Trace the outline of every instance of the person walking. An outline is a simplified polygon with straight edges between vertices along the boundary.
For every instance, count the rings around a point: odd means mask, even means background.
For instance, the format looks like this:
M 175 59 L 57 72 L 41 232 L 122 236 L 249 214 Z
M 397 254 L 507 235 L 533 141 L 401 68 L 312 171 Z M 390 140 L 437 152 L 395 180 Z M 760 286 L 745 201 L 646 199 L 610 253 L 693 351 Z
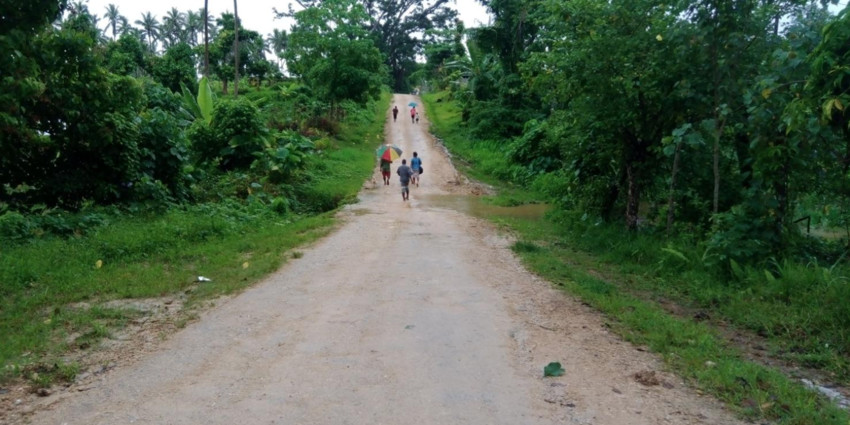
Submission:
M 417 112 L 415 107 L 416 106 L 412 107 L 410 113 L 411 119 L 411 123 L 414 123 Z
M 397 174 L 400 176 L 401 190 L 403 201 L 409 200 L 409 185 L 412 173 L 411 168 L 406 165 L 406 161 L 405 159 L 402 160 L 402 164 L 397 170 Z
M 392 110 L 393 115 L 393 119 L 395 123 L 396 122 L 398 113 L 399 111 L 396 105 L 395 104 Z
M 384 184 L 385 185 L 389 185 L 390 181 L 391 173 L 391 161 L 381 158 L 380 161 L 380 168 Z
M 411 183 L 416 185 L 416 187 L 419 187 L 419 179 L 422 172 L 422 160 L 418 156 L 417 152 L 413 152 L 413 157 L 410 163 L 410 167 L 412 171 L 411 179 Z

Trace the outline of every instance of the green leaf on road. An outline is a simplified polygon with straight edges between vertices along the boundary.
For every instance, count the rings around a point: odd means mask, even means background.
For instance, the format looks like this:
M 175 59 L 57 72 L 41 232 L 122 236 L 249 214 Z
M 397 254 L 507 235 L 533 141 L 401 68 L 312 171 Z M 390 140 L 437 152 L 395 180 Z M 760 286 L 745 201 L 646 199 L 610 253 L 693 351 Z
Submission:
M 559 362 L 552 362 L 544 367 L 544 377 L 551 376 L 560 376 L 564 375 L 565 371 Z

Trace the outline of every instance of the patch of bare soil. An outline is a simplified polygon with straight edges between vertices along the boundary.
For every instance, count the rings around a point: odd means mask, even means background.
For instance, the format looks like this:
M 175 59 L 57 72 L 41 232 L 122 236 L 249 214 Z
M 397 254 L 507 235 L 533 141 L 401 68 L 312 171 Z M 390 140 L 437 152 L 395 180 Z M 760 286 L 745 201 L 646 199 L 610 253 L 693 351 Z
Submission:
M 722 320 L 713 318 L 709 312 L 703 309 L 688 308 L 670 300 L 662 299 L 656 299 L 657 304 L 670 314 L 681 318 L 704 322 L 717 331 L 718 335 L 731 346 L 739 350 L 747 360 L 781 371 L 790 378 L 799 381 L 809 388 L 819 392 L 832 400 L 845 409 L 850 409 L 850 389 L 836 379 L 834 375 L 822 370 L 806 367 L 794 361 L 783 355 L 786 351 L 773 345 L 768 338 L 755 332 L 737 328 Z
M 62 399 L 76 392 L 84 392 L 90 390 L 96 381 L 108 372 L 116 368 L 129 367 L 139 359 L 156 350 L 160 343 L 183 326 L 193 317 L 193 313 L 184 309 L 184 304 L 192 288 L 177 295 L 158 298 L 113 300 L 101 303 L 93 302 L 68 305 L 69 309 L 89 309 L 96 305 L 103 308 L 131 310 L 136 317 L 119 329 L 112 329 L 109 338 L 99 341 L 95 346 L 84 346 L 68 353 L 61 359 L 62 363 L 79 365 L 79 371 L 72 382 L 59 383 L 47 388 L 40 387 L 27 380 L 19 379 L 5 384 L 0 390 L 0 424 L 11 424 L 26 423 L 28 417 L 38 409 L 48 408 Z M 25 376 L 52 369 L 57 365 L 38 362 L 27 369 Z M 69 335 L 70 346 L 79 335 Z

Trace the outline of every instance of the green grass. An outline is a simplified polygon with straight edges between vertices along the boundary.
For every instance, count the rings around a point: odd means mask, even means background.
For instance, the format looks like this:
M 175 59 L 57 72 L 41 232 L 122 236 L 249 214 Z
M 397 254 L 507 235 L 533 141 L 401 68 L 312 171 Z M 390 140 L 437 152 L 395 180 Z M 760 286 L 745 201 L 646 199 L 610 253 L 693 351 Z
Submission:
M 621 227 L 593 223 L 580 216 L 555 212 L 543 220 L 497 219 L 498 223 L 519 236 L 513 248 L 529 269 L 597 309 L 607 317 L 612 330 L 634 344 L 647 347 L 661 356 L 669 368 L 697 387 L 724 401 L 744 418 L 786 424 L 847 424 L 850 418 L 847 413 L 777 370 L 746 360 L 738 348 L 728 343 L 710 323 L 699 322 L 672 314 L 654 300 L 672 300 L 686 307 L 710 310 L 712 317 L 752 329 L 766 325 L 778 347 L 801 346 L 803 328 L 809 333 L 821 332 L 814 325 L 819 323 L 828 329 L 849 329 L 838 315 L 847 298 L 843 292 L 846 281 L 838 277 L 840 272 L 825 273 L 823 278 L 812 279 L 805 266 L 782 264 L 774 279 L 766 277 L 763 270 L 742 268 L 741 284 L 730 284 L 729 280 L 713 273 L 702 261 L 703 254 L 693 241 L 682 240 L 671 246 L 651 235 L 624 235 Z M 435 130 L 472 176 L 500 188 L 499 202 L 528 202 L 545 197 L 530 190 L 518 191 L 512 185 L 503 183 L 505 176 L 501 169 L 510 168 L 503 154 L 499 165 L 498 152 L 491 143 L 471 141 L 460 124 L 458 111 L 443 92 L 424 96 Z M 811 365 L 834 360 L 831 370 L 839 376 L 843 367 L 834 350 L 815 349 L 805 343 Z M 816 317 L 822 310 L 810 302 L 828 297 L 827 307 L 837 312 Z M 790 299 L 792 293 L 805 294 L 807 301 Z M 531 185 L 535 189 L 546 189 L 539 181 Z M 837 323 L 827 324 L 831 317 Z M 544 184 L 553 183 L 543 177 Z
M 343 138 L 330 144 L 316 162 L 318 172 L 300 192 L 310 201 L 334 200 L 319 210 L 332 212 L 309 215 L 278 214 L 264 202 L 242 202 L 233 200 L 171 209 L 163 213 L 146 215 L 115 214 L 83 234 L 70 237 L 43 237 L 24 242 L 0 243 L 0 336 L 0 383 L 21 376 L 39 386 L 47 386 L 56 381 L 73 379 L 77 366 L 59 360 L 70 351 L 92 347 L 142 313 L 130 310 L 102 307 L 103 302 L 119 299 L 165 297 L 189 290 L 185 319 L 193 316 L 191 309 L 201 301 L 242 290 L 276 270 L 287 261 L 296 261 L 304 254 L 294 249 L 328 234 L 335 224 L 333 210 L 343 203 L 352 200 L 374 166 L 375 139 L 382 135 L 383 119 L 390 96 L 386 93 L 381 100 L 347 124 Z M 197 276 L 205 276 L 213 281 L 196 283 Z M 79 307 L 84 302 L 91 308 Z
M 486 183 L 498 184 L 504 182 L 498 178 L 498 171 L 508 168 L 508 161 L 504 156 L 501 149 L 492 142 L 480 141 L 474 141 L 467 138 L 461 143 L 457 143 L 462 137 L 454 131 L 461 125 L 460 116 L 461 112 L 456 103 L 451 101 L 446 92 L 426 93 L 422 97 L 424 102 L 429 106 L 428 110 L 431 123 L 431 131 L 450 145 L 452 153 L 455 159 L 455 166 L 471 177 Z

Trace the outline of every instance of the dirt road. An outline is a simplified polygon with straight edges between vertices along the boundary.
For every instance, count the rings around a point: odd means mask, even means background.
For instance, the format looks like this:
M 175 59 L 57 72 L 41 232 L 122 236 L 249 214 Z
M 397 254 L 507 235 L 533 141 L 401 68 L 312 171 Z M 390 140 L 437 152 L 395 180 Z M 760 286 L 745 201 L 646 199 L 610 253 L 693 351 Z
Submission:
M 418 98 L 398 94 L 393 101 L 402 109 L 395 124 L 388 110 L 387 140 L 402 147 L 406 158 L 415 150 L 421 155 L 426 170 L 419 187 L 413 187 L 410 202 L 402 202 L 397 175 L 389 186 L 367 182 L 358 203 L 342 211 L 346 224 L 258 285 L 204 313 L 200 319 L 161 343 L 156 351 L 126 366 L 103 373 L 83 391 L 69 391 L 28 417 L 35 424 L 508 424 L 739 424 L 718 403 L 687 388 L 679 379 L 664 372 L 655 357 L 619 340 L 608 332 L 599 316 L 524 270 L 508 249 L 508 241 L 485 222 L 428 203 L 431 195 L 469 192 L 474 186 L 463 184 L 447 158 L 427 133 L 427 110 L 418 124 L 410 123 L 407 105 Z M 563 377 L 542 378 L 543 366 L 559 360 L 567 371 Z M 653 371 L 658 382 L 635 380 L 636 372 L 651 378 Z

